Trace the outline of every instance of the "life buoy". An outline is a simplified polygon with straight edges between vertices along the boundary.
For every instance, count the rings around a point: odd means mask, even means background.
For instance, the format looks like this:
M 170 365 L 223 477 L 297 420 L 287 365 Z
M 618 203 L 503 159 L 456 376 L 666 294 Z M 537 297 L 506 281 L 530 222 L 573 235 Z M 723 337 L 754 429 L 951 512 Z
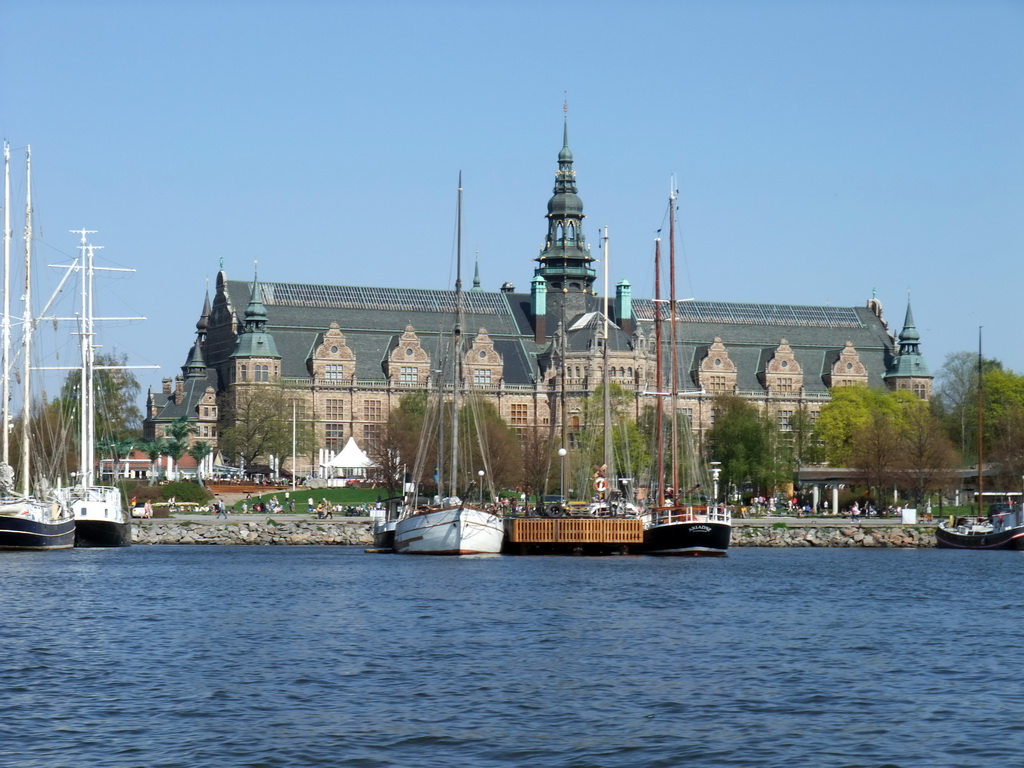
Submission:
M 594 488 L 599 492 L 604 492 L 607 487 L 607 482 L 605 478 L 598 477 L 594 482 Z

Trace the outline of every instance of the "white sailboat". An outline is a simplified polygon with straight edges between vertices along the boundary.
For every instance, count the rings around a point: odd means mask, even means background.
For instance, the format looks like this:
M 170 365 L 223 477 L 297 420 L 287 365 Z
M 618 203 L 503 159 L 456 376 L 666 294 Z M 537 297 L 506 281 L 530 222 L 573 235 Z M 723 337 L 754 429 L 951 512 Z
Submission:
M 74 545 L 76 523 L 66 505 L 56 498 L 48 499 L 35 498 L 30 494 L 31 460 L 30 426 L 31 418 L 30 356 L 33 321 L 31 310 L 31 262 L 32 222 L 31 179 L 31 149 L 26 150 L 26 198 L 24 311 L 23 315 L 21 373 L 22 392 L 21 445 L 21 480 L 16 491 L 14 470 L 10 464 L 9 425 L 11 359 L 10 350 L 10 185 L 10 147 L 5 141 L 4 148 L 5 182 L 4 199 L 3 329 L 2 398 L 2 454 L 0 464 L 0 549 L 24 549 L 31 550 L 68 549 Z
M 438 495 L 434 504 L 422 508 L 408 499 L 405 512 L 394 525 L 394 552 L 406 554 L 457 555 L 500 553 L 504 539 L 504 524 L 501 517 L 479 506 L 475 506 L 458 497 L 460 449 L 459 420 L 460 391 L 462 386 L 462 351 L 461 337 L 462 319 L 461 252 L 461 219 L 462 187 L 460 174 L 458 194 L 458 222 L 456 286 L 455 292 L 456 314 L 453 336 L 452 374 L 453 392 L 451 413 L 450 442 L 449 495 L 444 493 L 443 480 L 439 478 Z M 421 477 L 423 449 L 417 461 L 416 479 Z M 444 386 L 438 386 L 438 408 L 442 403 Z M 412 499 L 419 498 L 414 489 Z
M 95 479 L 96 456 L 95 393 L 95 359 L 93 286 L 95 273 L 94 246 L 87 244 L 86 235 L 92 232 L 83 229 L 75 231 L 81 235 L 80 257 L 68 270 L 80 273 L 81 303 L 80 337 L 81 357 L 81 374 L 79 400 L 79 414 L 80 458 L 77 484 L 58 490 L 58 494 L 73 512 L 76 522 L 75 547 L 111 547 L 126 546 L 131 543 L 131 522 L 128 510 L 124 507 L 120 490 L 112 486 L 97 485 Z

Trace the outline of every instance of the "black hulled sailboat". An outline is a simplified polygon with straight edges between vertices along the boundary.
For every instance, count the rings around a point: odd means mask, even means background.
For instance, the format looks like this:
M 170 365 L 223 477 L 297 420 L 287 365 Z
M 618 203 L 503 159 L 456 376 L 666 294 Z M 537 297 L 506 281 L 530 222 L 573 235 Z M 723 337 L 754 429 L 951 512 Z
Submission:
M 646 554 L 665 556 L 727 556 L 731 538 L 731 512 L 707 494 L 708 483 L 695 451 L 691 430 L 687 427 L 679 435 L 677 409 L 678 380 L 677 341 L 677 317 L 675 293 L 675 257 L 674 238 L 675 192 L 670 194 L 670 284 L 669 319 L 671 324 L 669 344 L 671 372 L 667 382 L 663 372 L 660 240 L 656 241 L 655 260 L 655 297 L 654 310 L 657 380 L 656 403 L 657 443 L 655 503 L 645 517 L 644 550 Z M 670 397 L 672 500 L 666 496 L 664 399 L 666 395 Z M 689 490 L 681 493 L 682 486 Z

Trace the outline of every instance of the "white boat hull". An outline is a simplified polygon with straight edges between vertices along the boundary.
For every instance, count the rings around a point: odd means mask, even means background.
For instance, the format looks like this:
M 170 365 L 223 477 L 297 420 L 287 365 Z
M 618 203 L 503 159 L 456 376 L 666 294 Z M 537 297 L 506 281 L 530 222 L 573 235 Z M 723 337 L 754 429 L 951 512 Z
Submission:
M 88 486 L 63 488 L 58 493 L 75 516 L 76 524 L 75 547 L 105 547 L 128 546 L 131 542 L 131 520 L 128 512 L 123 506 L 119 489 L 109 486 Z
M 416 513 L 403 518 L 396 523 L 394 535 L 394 549 L 396 553 L 444 555 L 497 554 L 501 552 L 504 536 L 504 526 L 501 516 L 466 505 L 444 507 Z

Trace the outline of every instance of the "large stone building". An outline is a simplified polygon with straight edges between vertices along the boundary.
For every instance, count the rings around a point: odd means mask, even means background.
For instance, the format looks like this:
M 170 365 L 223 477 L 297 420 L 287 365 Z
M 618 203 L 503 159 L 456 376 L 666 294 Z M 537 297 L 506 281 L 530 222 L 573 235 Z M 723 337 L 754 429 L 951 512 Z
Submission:
M 207 297 L 181 376 L 165 380 L 162 392 L 149 394 L 145 426 L 148 437 L 158 436 L 172 420 L 184 415 L 195 422 L 197 439 L 216 442 L 219 428 L 218 397 L 279 380 L 301 391 L 302 418 L 311 424 L 320 447 L 338 452 L 350 436 L 371 453 L 389 413 L 405 393 L 430 388 L 455 316 L 454 290 L 367 287 L 230 279 L 220 270 L 212 303 Z M 467 388 L 492 400 L 505 420 L 520 431 L 531 427 L 564 428 L 570 441 L 583 425 L 580 400 L 602 383 L 607 342 L 609 380 L 634 394 L 636 411 L 653 402 L 655 387 L 654 300 L 632 298 L 630 283 L 621 281 L 608 301 L 608 324 L 596 288 L 595 262 L 583 232 L 584 216 L 566 133 L 559 155 L 553 194 L 547 205 L 547 233 L 528 293 L 518 293 L 509 282 L 498 291 L 482 291 L 478 277 L 462 297 L 465 310 L 464 381 Z M 756 403 L 786 431 L 797 413 L 805 412 L 812 421 L 829 398 L 830 387 L 851 385 L 910 390 L 928 400 L 932 381 L 919 349 L 920 341 L 909 307 L 899 338 L 891 336 L 879 303 L 872 298 L 862 307 L 810 306 L 702 301 L 677 302 L 678 409 L 690 417 L 698 436 L 713 426 L 715 396 L 730 392 Z

